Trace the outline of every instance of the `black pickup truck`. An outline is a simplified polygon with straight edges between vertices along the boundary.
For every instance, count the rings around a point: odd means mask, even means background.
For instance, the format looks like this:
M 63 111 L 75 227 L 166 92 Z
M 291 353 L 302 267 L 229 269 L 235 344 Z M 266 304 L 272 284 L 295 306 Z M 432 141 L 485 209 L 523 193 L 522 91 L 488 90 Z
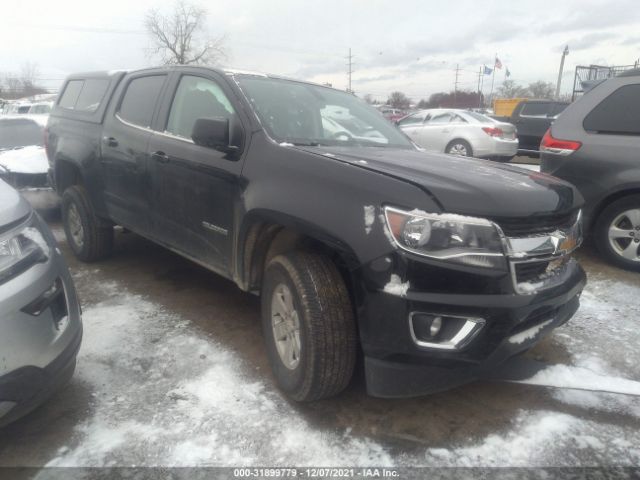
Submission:
M 558 115 L 569 105 L 569 103 L 549 100 L 522 100 L 515 108 L 510 116 L 493 116 L 496 120 L 504 122 L 510 123 L 516 126 L 519 143 L 518 153 L 525 156 L 538 157 L 539 155 L 540 144 L 544 135 Z
M 263 332 L 272 369 L 280 388 L 297 401 L 315 400 L 338 393 L 349 384 L 358 356 L 362 356 L 367 387 L 371 395 L 391 397 L 430 393 L 484 377 L 514 355 L 523 352 L 574 314 L 586 279 L 583 271 L 570 255 L 581 242 L 581 196 L 570 184 L 549 176 L 487 161 L 424 153 L 376 111 L 351 94 L 323 86 L 261 74 L 194 67 L 167 67 L 130 72 L 77 74 L 67 79 L 47 125 L 46 146 L 53 180 L 62 198 L 63 221 L 69 245 L 81 261 L 96 261 L 112 252 L 115 225 L 120 225 L 234 281 L 241 289 L 261 295 Z

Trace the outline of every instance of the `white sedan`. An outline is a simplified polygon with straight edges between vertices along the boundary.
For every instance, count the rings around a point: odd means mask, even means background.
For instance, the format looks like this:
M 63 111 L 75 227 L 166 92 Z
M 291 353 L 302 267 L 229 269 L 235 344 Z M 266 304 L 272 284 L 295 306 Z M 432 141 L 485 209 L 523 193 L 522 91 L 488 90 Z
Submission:
M 439 152 L 482 158 L 488 158 L 499 161 L 510 161 L 517 153 L 518 145 L 517 134 L 515 126 L 509 123 L 499 122 L 485 115 L 470 111 L 457 109 L 431 109 L 418 112 L 403 118 L 398 123 L 399 127 L 417 144 L 428 151 Z

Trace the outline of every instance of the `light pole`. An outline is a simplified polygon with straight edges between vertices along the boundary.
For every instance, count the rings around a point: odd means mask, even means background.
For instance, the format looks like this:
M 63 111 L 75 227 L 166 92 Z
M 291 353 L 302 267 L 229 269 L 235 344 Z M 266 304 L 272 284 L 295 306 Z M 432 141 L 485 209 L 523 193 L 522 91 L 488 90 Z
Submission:
M 556 96 L 555 94 L 556 99 L 559 99 L 561 86 L 565 58 L 569 53 L 569 49 L 567 44 L 564 49 L 562 54 L 559 71 L 556 89 Z

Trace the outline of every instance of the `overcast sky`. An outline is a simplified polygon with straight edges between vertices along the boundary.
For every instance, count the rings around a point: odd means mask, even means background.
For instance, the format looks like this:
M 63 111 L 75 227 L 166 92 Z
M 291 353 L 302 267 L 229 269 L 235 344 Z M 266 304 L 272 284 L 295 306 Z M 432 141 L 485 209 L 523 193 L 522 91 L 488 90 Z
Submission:
M 563 91 L 571 91 L 574 69 L 576 64 L 628 65 L 640 59 L 640 0 L 512 0 L 508 1 L 434 0 L 209 0 L 200 3 L 209 9 L 208 23 L 212 36 L 226 34 L 229 66 L 269 72 L 331 84 L 344 89 L 347 84 L 346 65 L 349 46 L 354 56 L 353 88 L 360 96 L 369 93 L 381 99 L 393 90 L 402 90 L 414 99 L 426 98 L 434 92 L 453 89 L 456 63 L 460 68 L 460 89 L 477 90 L 478 68 L 483 64 L 492 65 L 496 53 L 515 81 L 524 84 L 538 80 L 556 82 L 561 52 L 566 43 L 571 51 L 566 61 Z M 152 7 L 169 9 L 173 0 L 28 0 L 3 8 L 0 35 L 0 72 L 18 73 L 25 62 L 37 63 L 42 84 L 56 89 L 65 75 L 76 71 L 139 68 L 157 63 L 147 55 L 150 44 L 143 27 L 145 12 Z M 496 71 L 496 88 L 504 79 L 504 69 Z M 491 78 L 485 76 L 485 94 L 490 89 Z

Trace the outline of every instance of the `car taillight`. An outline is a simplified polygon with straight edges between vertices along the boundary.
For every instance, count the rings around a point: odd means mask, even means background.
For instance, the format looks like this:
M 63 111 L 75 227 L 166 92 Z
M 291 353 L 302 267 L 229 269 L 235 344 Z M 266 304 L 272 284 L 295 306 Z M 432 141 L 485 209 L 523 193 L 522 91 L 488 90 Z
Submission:
M 540 151 L 565 156 L 569 155 L 578 150 L 582 146 L 581 142 L 554 138 L 551 134 L 551 129 L 548 129 L 542 139 L 540 146 Z
M 489 135 L 493 137 L 502 137 L 504 133 L 502 129 L 495 127 L 482 127 L 482 130 Z

